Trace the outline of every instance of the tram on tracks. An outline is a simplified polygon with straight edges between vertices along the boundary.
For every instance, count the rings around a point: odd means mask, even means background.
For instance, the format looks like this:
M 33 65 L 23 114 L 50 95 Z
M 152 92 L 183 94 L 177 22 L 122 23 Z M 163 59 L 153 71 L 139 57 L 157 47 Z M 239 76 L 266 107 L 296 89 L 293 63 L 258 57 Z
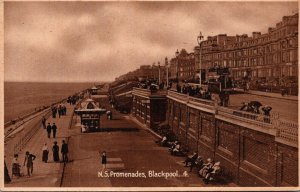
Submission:
M 207 84 L 208 88 L 208 91 L 212 93 L 219 93 L 225 91 L 231 93 L 233 92 L 233 88 L 232 77 L 231 79 L 229 68 L 216 66 L 208 69 L 208 80 Z

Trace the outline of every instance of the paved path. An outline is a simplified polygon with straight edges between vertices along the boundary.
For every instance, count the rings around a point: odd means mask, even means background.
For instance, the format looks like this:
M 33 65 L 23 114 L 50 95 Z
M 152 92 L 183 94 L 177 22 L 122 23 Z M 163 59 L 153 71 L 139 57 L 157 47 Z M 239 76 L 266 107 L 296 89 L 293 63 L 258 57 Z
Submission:
M 247 91 L 245 93 L 253 95 L 262 96 L 264 97 L 275 98 L 287 100 L 298 101 L 298 96 L 291 95 L 283 96 L 279 93 L 267 92 L 251 90 Z M 243 89 L 235 88 L 235 90 L 242 92 L 244 92 L 244 90 Z
M 25 176 L 20 178 L 13 178 L 11 183 L 5 185 L 5 187 L 58 187 L 60 184 L 60 179 L 61 179 L 63 163 L 57 163 L 53 162 L 52 146 L 54 141 L 58 142 L 59 147 L 61 148 L 62 140 L 67 138 L 69 136 L 69 132 L 68 128 L 72 112 L 74 108 L 73 106 L 69 106 L 69 104 L 66 104 L 67 110 L 67 115 L 60 118 L 56 117 L 55 119 L 51 117 L 47 119 L 47 124 L 55 122 L 58 128 L 56 138 L 52 138 L 52 134 L 50 140 L 47 136 L 46 130 L 42 128 L 38 130 L 31 140 L 30 140 L 26 146 L 19 154 L 19 162 L 23 165 L 25 153 L 27 151 L 37 156 L 34 162 L 34 168 L 33 175 L 30 177 Z M 42 148 L 45 142 L 47 143 L 49 150 L 48 163 L 44 163 L 42 160 Z M 5 149 L 6 158 L 5 158 L 9 171 L 11 176 L 11 163 L 13 156 L 12 151 L 7 151 L 8 145 Z M 22 171 L 25 175 L 26 171 L 26 167 L 22 166 Z M 8 143 L 7 145 L 12 144 L 13 143 Z M 40 124 L 37 125 L 40 126 Z
M 128 118 L 128 115 L 121 114 L 111 108 L 107 103 L 102 102 L 108 109 L 113 111 L 113 120 L 107 120 L 105 115 L 101 117 L 101 126 L 107 131 L 94 133 L 81 133 L 75 122 L 71 130 L 71 136 L 69 141 L 70 155 L 72 162 L 67 164 L 63 182 L 63 187 L 188 187 L 213 186 L 211 185 L 205 185 L 195 172 L 190 173 L 188 168 L 183 167 L 184 157 L 176 157 L 170 155 L 167 148 L 159 147 L 154 141 L 157 139 L 151 133 L 136 124 Z M 156 177 L 158 178 L 149 177 L 148 172 L 152 170 L 159 172 L 178 172 L 180 176 L 173 178 Z M 102 170 L 102 166 L 100 162 L 100 152 L 107 151 L 108 163 L 106 169 Z M 146 177 L 126 177 L 121 175 L 127 174 L 138 173 L 145 173 Z M 116 176 L 110 177 L 105 177 L 105 170 L 107 174 L 116 174 Z M 232 183 L 224 186 L 236 186 Z M 184 177 L 182 174 L 186 172 L 188 176 Z

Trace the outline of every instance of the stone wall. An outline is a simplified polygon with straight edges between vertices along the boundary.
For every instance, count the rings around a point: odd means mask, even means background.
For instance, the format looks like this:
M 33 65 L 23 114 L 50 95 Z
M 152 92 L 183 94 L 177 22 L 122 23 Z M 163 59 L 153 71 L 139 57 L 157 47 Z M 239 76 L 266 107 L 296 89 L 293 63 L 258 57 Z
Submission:
M 166 120 L 184 148 L 188 148 L 190 152 L 196 152 L 204 158 L 202 159 L 212 158 L 215 162 L 220 161 L 223 169 L 223 173 L 226 178 L 242 186 L 298 186 L 298 148 L 295 140 L 298 136 L 294 134 L 297 124 L 285 129 L 281 126 L 290 124 L 279 121 L 270 123 L 264 122 L 264 118 L 260 118 L 252 114 L 245 114 L 240 111 L 236 111 L 226 108 L 218 107 L 211 101 L 188 97 L 187 95 L 180 94 L 173 92 L 168 92 L 167 96 L 145 90 L 134 88 L 133 95 L 133 102 L 132 115 L 138 119 L 141 123 L 145 124 L 151 129 L 156 130 L 158 124 Z M 292 136 L 289 141 L 285 141 L 287 134 Z M 281 134 L 280 130 L 285 130 L 284 134 Z M 279 138 L 282 135 L 286 137 Z
M 188 148 L 191 152 L 195 151 L 205 159 L 211 158 L 215 161 L 220 161 L 226 178 L 242 186 L 298 186 L 298 150 L 295 145 L 291 146 L 282 142 L 277 142 L 276 138 L 278 134 L 274 127 L 269 124 L 252 120 L 227 116 L 218 111 L 218 109 L 209 111 L 199 105 L 192 105 L 188 99 L 182 100 L 172 96 L 168 96 L 167 116 L 167 120 L 170 126 L 184 147 Z M 214 103 L 208 103 L 207 108 L 211 108 Z M 198 100 L 200 103 L 205 101 Z

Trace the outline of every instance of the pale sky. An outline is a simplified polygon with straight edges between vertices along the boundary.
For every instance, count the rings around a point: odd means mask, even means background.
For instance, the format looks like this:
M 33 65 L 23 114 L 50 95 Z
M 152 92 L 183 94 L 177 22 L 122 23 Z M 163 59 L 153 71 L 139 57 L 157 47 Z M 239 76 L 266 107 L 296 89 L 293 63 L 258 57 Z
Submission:
M 141 65 L 152 64 L 159 61 L 163 64 L 165 56 L 169 58 L 174 57 L 176 50 L 184 48 L 190 53 L 197 44 L 196 38 L 200 31 L 205 37 L 224 33 L 228 35 L 245 34 L 251 35 L 253 31 L 260 31 L 266 33 L 268 27 L 273 27 L 286 15 L 292 15 L 298 11 L 298 2 L 205 2 L 200 2 L 22 2 L 4 2 L 4 81 L 55 81 L 88 82 L 111 81 L 116 77 L 137 68 Z

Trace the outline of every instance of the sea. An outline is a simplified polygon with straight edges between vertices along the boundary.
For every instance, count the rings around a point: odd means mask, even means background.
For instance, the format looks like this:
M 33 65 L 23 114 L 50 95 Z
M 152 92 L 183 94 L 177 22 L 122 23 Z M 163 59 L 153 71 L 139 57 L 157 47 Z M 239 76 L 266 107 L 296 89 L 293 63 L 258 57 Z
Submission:
M 24 115 L 33 111 L 37 108 L 50 105 L 63 99 L 75 93 L 85 89 L 90 88 L 95 84 L 93 83 L 56 83 L 34 82 L 4 82 L 4 122 L 7 122 L 20 116 Z

